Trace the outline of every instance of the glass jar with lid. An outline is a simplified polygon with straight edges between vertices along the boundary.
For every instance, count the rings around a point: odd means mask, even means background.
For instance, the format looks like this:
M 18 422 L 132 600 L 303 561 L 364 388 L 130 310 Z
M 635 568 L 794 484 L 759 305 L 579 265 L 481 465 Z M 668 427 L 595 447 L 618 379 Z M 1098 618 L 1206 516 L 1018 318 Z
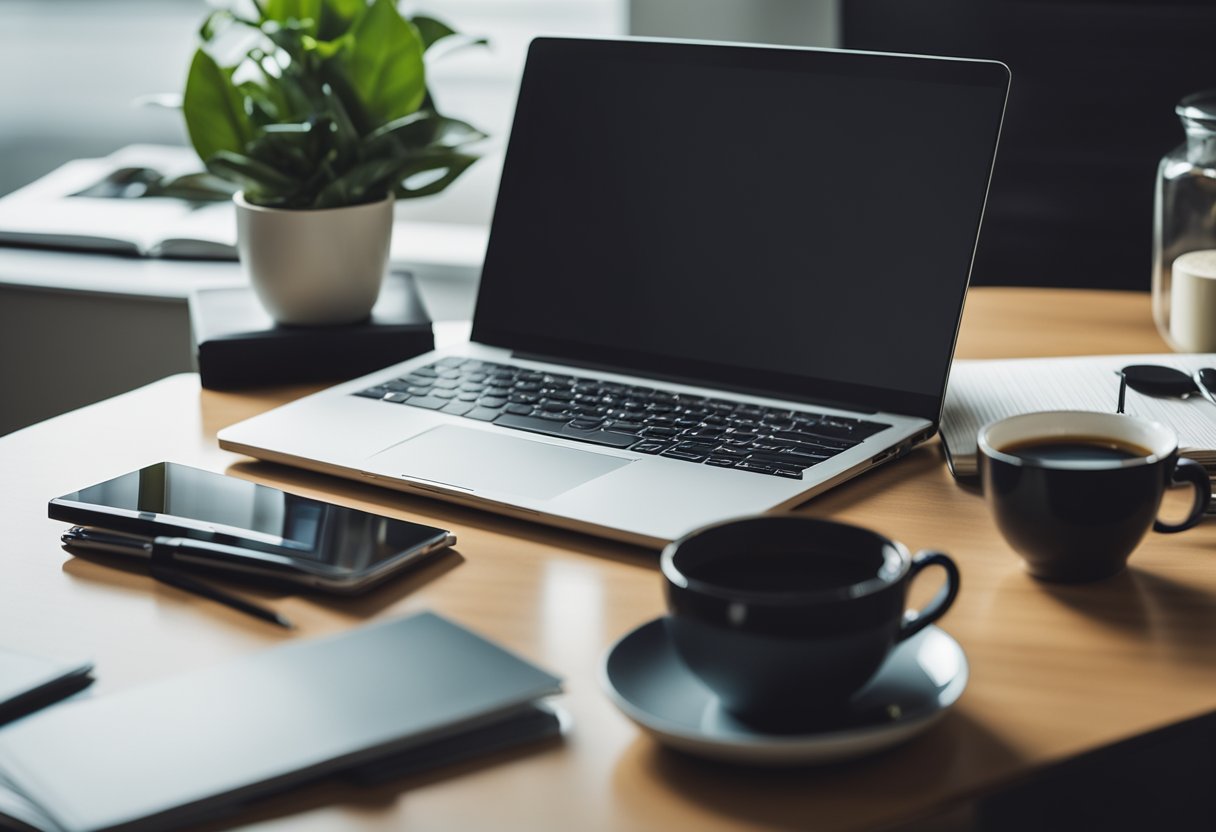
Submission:
M 1186 134 L 1186 141 L 1163 158 L 1158 169 L 1154 216 L 1152 295 L 1154 320 L 1162 336 L 1174 350 L 1185 352 L 1216 352 L 1216 89 L 1183 97 L 1176 108 Z

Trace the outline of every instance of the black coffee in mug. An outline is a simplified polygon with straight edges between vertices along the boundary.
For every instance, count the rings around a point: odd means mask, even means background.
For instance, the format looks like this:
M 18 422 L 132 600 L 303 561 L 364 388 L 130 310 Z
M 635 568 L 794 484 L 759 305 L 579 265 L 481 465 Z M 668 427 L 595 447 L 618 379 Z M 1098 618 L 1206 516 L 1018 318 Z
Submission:
M 951 605 L 959 587 L 958 569 L 946 554 L 921 552 L 913 559 L 903 545 L 863 528 L 795 515 L 765 515 L 708 526 L 672 543 L 664 550 L 661 561 L 669 612 L 666 624 L 678 656 L 718 697 L 724 708 L 758 727 L 787 729 L 823 720 L 825 713 L 837 711 L 876 673 L 895 645 L 941 617 Z M 943 568 L 947 579 L 939 594 L 921 611 L 906 610 L 907 589 L 913 577 L 930 564 Z
M 1077 411 L 1058 411 L 1017 415 L 985 425 L 978 433 L 979 464 L 984 493 L 999 529 L 1034 577 L 1046 580 L 1076 582 L 1096 580 L 1116 574 L 1125 567 L 1128 557 L 1148 531 L 1179 532 L 1198 524 L 1211 498 L 1208 473 L 1195 461 L 1179 457 L 1175 434 L 1163 425 L 1127 415 Z M 1156 519 L 1166 487 L 1183 483 L 1193 486 L 1195 498 L 1188 518 L 1175 525 Z
M 1053 437 L 1024 439 L 1001 447 L 1002 452 L 1025 459 L 1049 461 L 1109 462 L 1150 456 L 1152 452 L 1148 449 L 1116 438 L 1089 435 L 1079 436 L 1066 435 Z

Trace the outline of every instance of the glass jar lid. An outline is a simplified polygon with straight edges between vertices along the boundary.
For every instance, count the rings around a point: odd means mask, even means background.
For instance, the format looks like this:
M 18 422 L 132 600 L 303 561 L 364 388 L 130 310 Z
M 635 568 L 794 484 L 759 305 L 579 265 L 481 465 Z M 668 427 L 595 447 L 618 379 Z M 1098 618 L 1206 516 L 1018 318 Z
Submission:
M 1184 97 L 1176 107 L 1176 113 L 1187 125 L 1191 124 L 1211 130 L 1216 130 L 1216 90 L 1205 90 Z

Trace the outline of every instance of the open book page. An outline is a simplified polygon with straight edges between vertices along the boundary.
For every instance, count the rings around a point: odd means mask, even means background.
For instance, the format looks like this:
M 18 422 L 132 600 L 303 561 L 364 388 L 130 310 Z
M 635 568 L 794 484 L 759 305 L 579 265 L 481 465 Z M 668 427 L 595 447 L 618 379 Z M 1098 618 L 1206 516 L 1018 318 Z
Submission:
M 976 438 L 979 428 L 988 422 L 1016 414 L 1048 410 L 1116 411 L 1120 384 L 1119 369 L 1134 364 L 1155 364 L 1173 367 L 1189 373 L 1202 367 L 1216 366 L 1216 354 L 1164 354 L 997 360 L 959 360 L 953 363 L 940 430 L 954 476 L 973 476 L 976 472 Z M 1211 469 L 1216 463 L 1216 406 L 1196 395 L 1187 399 L 1167 399 L 1146 396 L 1128 389 L 1124 412 L 1160 422 L 1175 430 L 1183 454 L 1195 459 Z
M 170 178 L 202 170 L 202 166 L 190 148 L 154 145 L 132 145 L 104 158 L 72 160 L 44 177 L 0 199 L 0 242 L 151 256 L 199 257 L 236 259 L 235 211 L 230 202 L 198 203 L 163 197 L 130 198 L 78 196 L 79 192 L 94 186 L 116 171 L 131 167 L 149 167 Z
M 187 204 L 190 209 L 179 215 L 174 222 L 165 226 L 160 240 L 151 246 L 146 252 L 149 256 L 222 259 L 234 259 L 236 255 L 236 225 L 235 208 L 231 202 Z
M 75 195 L 94 187 L 122 168 L 151 168 L 170 178 L 201 171 L 202 166 L 192 149 L 178 146 L 138 144 L 125 147 L 106 157 L 71 161 L 40 179 L 0 199 L 0 244 L 32 245 L 71 250 L 98 251 L 136 256 L 223 259 L 236 259 L 236 213 L 231 201 L 194 203 L 171 198 L 153 197 L 130 198 Z M 414 219 L 395 222 L 390 258 L 393 267 L 463 277 L 477 274 L 483 261 L 489 233 L 485 226 L 450 222 L 430 222 Z

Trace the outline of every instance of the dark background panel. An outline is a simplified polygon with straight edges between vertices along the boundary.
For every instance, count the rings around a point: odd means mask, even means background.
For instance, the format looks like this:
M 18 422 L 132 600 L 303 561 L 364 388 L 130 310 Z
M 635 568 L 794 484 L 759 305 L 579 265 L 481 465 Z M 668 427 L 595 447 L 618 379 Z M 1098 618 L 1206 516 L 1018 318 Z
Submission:
M 972 285 L 1049 285 L 1147 290 L 1150 286 L 1153 194 L 1158 160 L 1185 138 L 1173 108 L 1183 95 L 1216 85 L 1216 1 L 1194 2 L 1026 0 L 850 0 L 841 4 L 842 46 L 853 48 L 993 58 L 1009 64 L 1013 80 L 1000 147 L 973 276 Z

